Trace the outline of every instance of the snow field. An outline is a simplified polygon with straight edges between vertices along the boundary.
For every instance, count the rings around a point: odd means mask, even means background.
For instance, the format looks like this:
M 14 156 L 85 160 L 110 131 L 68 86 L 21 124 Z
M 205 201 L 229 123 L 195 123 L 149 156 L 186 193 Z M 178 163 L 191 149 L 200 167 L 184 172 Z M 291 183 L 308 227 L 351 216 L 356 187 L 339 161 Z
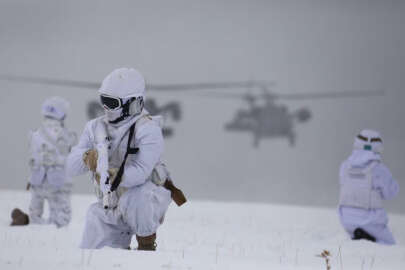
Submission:
M 390 225 L 399 244 L 393 247 L 380 245 L 364 241 L 351 241 L 341 227 L 335 209 L 324 209 L 277 205 L 191 201 L 179 208 L 173 203 L 168 211 L 165 222 L 158 232 L 158 250 L 154 253 L 105 248 L 101 250 L 82 250 L 78 248 L 80 240 L 87 208 L 95 199 L 92 195 L 76 195 L 72 196 L 73 220 L 67 228 L 58 229 L 53 225 L 46 226 L 32 225 L 25 227 L 9 227 L 11 210 L 17 206 L 27 211 L 30 197 L 29 192 L 4 191 L 0 192 L 0 269 L 53 269 L 177 269 L 227 269 L 231 270 L 246 269 L 326 269 L 324 259 L 315 256 L 325 249 L 331 252 L 330 262 L 333 269 L 405 269 L 405 216 L 390 215 Z M 131 246 L 136 247 L 135 239 Z

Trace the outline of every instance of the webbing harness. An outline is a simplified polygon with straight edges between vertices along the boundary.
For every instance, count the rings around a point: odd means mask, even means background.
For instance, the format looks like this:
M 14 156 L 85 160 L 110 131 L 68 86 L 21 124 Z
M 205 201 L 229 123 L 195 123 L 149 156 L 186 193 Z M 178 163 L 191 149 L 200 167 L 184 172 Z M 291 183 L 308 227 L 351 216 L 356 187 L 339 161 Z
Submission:
M 128 139 L 127 148 L 123 161 L 111 186 L 111 191 L 115 191 L 118 187 L 122 180 L 123 172 L 124 174 L 124 169 L 128 155 L 132 154 L 136 154 L 139 150 L 139 148 L 131 148 L 130 146 L 135 130 L 136 122 L 130 127 Z

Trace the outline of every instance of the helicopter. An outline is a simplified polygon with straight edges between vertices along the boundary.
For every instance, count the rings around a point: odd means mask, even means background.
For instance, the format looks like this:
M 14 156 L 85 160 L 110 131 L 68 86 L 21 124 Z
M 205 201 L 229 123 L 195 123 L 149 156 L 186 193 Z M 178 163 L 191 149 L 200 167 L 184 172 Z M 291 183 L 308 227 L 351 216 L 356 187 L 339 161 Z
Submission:
M 224 98 L 237 98 L 242 100 L 248 105 L 248 109 L 238 109 L 235 114 L 232 120 L 228 122 L 224 125 L 225 130 L 232 132 L 251 132 L 253 136 L 253 147 L 258 148 L 262 139 L 269 138 L 286 138 L 291 147 L 295 147 L 297 135 L 294 128 L 297 123 L 304 123 L 308 121 L 312 118 L 312 113 L 309 109 L 304 107 L 292 112 L 291 113 L 286 105 L 277 103 L 278 99 L 289 100 L 322 99 L 349 98 L 375 96 L 379 96 L 384 95 L 384 91 L 380 90 L 366 91 L 347 91 L 320 93 L 286 94 L 275 94 L 270 91 L 266 85 L 258 85 L 262 92 L 261 94 L 254 94 L 250 91 L 245 94 L 225 93 L 211 93 L 209 96 Z M 258 100 L 263 102 L 259 105 Z
M 276 100 L 300 100 L 329 99 L 380 96 L 384 95 L 384 90 L 354 91 L 319 92 L 292 94 L 276 94 L 269 90 L 269 87 L 275 87 L 275 81 L 251 81 L 231 82 L 174 84 L 152 85 L 147 85 L 146 88 L 153 91 L 190 91 L 205 90 L 246 89 L 250 92 L 243 94 L 239 93 L 219 92 L 204 93 L 204 96 L 219 98 L 236 98 L 242 100 L 248 104 L 248 109 L 238 109 L 232 120 L 224 125 L 225 130 L 229 132 L 251 132 L 253 135 L 253 146 L 258 148 L 261 140 L 265 138 L 287 138 L 290 146 L 295 146 L 297 136 L 294 128 L 296 123 L 304 123 L 308 121 L 312 118 L 312 112 L 307 108 L 301 108 L 291 113 L 285 104 L 279 104 Z M 85 89 L 98 89 L 101 84 L 93 82 L 37 77 L 30 77 L 0 74 L 0 80 L 10 81 L 24 83 L 31 83 L 70 87 Z M 145 104 L 146 109 L 152 114 L 162 114 L 164 118 L 171 118 L 176 122 L 181 120 L 182 113 L 180 103 L 175 101 L 159 106 L 154 98 L 147 98 Z M 87 105 L 87 115 L 90 120 L 104 113 L 100 103 L 96 101 L 90 101 Z M 163 134 L 168 137 L 174 135 L 174 128 L 170 126 L 163 127 Z M 262 90 L 261 94 L 252 94 L 251 90 Z M 258 104 L 258 101 L 264 101 L 264 104 Z
M 7 81 L 21 83 L 60 86 L 65 87 L 87 89 L 99 89 L 100 83 L 95 82 L 72 80 L 41 77 L 33 77 L 5 74 L 0 74 L 0 81 Z M 205 83 L 173 84 L 151 85 L 146 85 L 146 89 L 154 91 L 190 91 L 212 89 L 227 89 L 251 87 L 258 83 L 257 81 L 243 81 L 239 82 L 227 82 Z M 151 115 L 162 115 L 165 120 L 173 120 L 173 122 L 179 122 L 182 117 L 181 103 L 177 101 L 172 101 L 162 105 L 158 104 L 155 98 L 149 97 L 145 100 L 145 107 Z M 104 114 L 104 110 L 101 105 L 97 100 L 91 100 L 86 105 L 86 113 L 89 120 L 96 118 Z M 174 135 L 174 127 L 172 126 L 165 125 L 162 129 L 163 136 L 167 138 Z M 272 82 L 259 82 L 262 84 L 267 85 L 272 84 Z
M 306 108 L 300 109 L 292 113 L 288 111 L 287 105 L 281 104 L 276 104 L 272 98 L 266 97 L 264 106 L 257 105 L 256 101 L 257 97 L 247 93 L 244 99 L 249 104 L 249 109 L 239 109 L 232 120 L 225 124 L 225 129 L 232 132 L 242 132 L 251 131 L 254 137 L 253 144 L 255 148 L 259 147 L 259 144 L 262 139 L 266 137 L 270 138 L 283 137 L 287 138 L 290 146 L 295 146 L 296 140 L 296 134 L 294 130 L 294 125 L 296 122 L 303 123 L 309 121 L 312 116 L 310 110 Z

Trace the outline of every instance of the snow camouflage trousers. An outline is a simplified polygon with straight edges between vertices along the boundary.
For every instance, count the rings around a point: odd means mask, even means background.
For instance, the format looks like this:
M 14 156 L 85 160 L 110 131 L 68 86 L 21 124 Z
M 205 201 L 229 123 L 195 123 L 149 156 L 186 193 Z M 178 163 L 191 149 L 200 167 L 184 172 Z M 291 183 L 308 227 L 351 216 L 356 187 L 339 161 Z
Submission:
M 170 192 L 163 187 L 154 184 L 149 181 L 144 184 L 130 189 L 123 194 L 120 198 L 117 208 L 106 210 L 104 209 L 101 201 L 93 204 L 89 207 L 86 217 L 85 227 L 80 247 L 84 249 L 99 249 L 106 246 L 127 249 L 130 245 L 132 236 L 135 234 L 139 236 L 148 236 L 155 233 L 160 225 L 163 223 L 164 216 L 171 202 Z
M 72 187 L 72 183 L 66 183 L 60 187 L 56 187 L 52 185 L 46 179 L 41 185 L 37 185 L 31 186 L 31 200 L 29 210 L 30 223 L 43 224 L 55 224 L 59 228 L 68 225 L 71 219 L 71 204 L 70 199 Z M 42 217 L 44 208 L 44 203 L 46 199 L 48 201 L 49 209 L 49 218 L 46 220 Z

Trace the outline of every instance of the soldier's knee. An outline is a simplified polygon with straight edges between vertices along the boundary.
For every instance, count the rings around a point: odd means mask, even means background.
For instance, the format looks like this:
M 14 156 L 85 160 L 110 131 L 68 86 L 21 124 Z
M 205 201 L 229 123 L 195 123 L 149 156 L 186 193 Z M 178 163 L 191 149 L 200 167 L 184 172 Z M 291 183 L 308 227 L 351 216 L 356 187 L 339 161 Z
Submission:
M 143 193 L 138 196 L 140 197 L 137 197 L 136 207 L 137 211 L 137 216 L 143 217 L 148 216 L 150 216 L 153 212 L 153 201 L 154 197 L 152 193 L 150 192 L 146 193 Z

